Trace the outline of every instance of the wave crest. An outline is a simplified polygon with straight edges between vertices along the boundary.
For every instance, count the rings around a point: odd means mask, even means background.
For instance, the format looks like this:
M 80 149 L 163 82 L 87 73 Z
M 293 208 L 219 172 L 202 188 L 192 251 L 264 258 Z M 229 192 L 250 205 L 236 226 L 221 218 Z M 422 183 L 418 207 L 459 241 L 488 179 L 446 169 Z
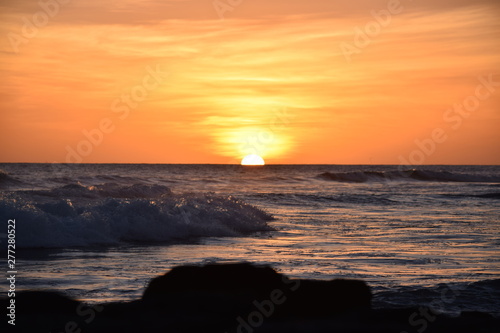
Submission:
M 500 177 L 498 176 L 473 175 L 469 174 L 453 173 L 445 171 L 432 171 L 428 170 L 410 169 L 412 170 L 396 171 L 371 171 L 349 172 L 338 172 L 334 173 L 326 172 L 318 175 L 317 177 L 324 180 L 343 182 L 351 182 L 360 183 L 372 181 L 399 181 L 410 180 L 423 181 L 446 182 L 481 182 L 500 183 Z
M 134 185 L 127 187 L 114 186 L 88 187 L 77 184 L 74 184 L 46 191 L 21 191 L 3 197 L 0 202 L 0 217 L 5 221 L 16 218 L 16 244 L 22 248 L 54 248 L 80 246 L 109 245 L 116 245 L 126 242 L 161 242 L 165 243 L 185 241 L 200 237 L 215 237 L 242 236 L 259 231 L 273 230 L 266 222 L 274 218 L 260 209 L 230 196 L 219 196 L 212 194 L 190 194 L 184 195 L 174 194 L 167 188 L 162 186 Z

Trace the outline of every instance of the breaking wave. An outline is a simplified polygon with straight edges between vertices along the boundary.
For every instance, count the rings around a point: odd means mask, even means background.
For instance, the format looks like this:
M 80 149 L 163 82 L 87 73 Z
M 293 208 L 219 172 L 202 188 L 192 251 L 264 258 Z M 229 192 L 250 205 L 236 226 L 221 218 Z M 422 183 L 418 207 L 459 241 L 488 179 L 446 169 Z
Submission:
M 23 248 L 51 248 L 104 245 L 115 245 L 131 242 L 159 242 L 164 243 L 186 241 L 201 237 L 234 237 L 247 235 L 259 231 L 273 230 L 266 222 L 274 218 L 270 215 L 256 207 L 230 196 L 219 196 L 212 194 L 173 194 L 168 187 L 157 185 L 134 185 L 125 187 L 114 184 L 87 187 L 79 184 L 73 184 L 49 190 L 39 191 L 20 191 L 3 194 L 0 198 L 0 218 L 4 221 L 16 218 L 16 246 Z

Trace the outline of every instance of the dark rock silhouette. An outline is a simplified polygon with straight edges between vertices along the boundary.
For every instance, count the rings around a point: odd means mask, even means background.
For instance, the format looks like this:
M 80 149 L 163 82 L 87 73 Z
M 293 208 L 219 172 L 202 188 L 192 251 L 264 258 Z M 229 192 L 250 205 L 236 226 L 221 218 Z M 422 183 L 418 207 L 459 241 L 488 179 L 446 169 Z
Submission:
M 176 267 L 166 274 L 153 279 L 149 284 L 143 295 L 143 300 L 149 300 L 156 299 L 168 296 L 174 293 L 183 293 L 188 292 L 201 293 L 199 292 L 237 293 L 254 292 L 258 293 L 267 288 L 273 288 L 280 287 L 282 283 L 282 276 L 269 267 L 259 267 L 244 263 L 239 264 L 214 264 L 203 266 L 182 266 Z
M 48 312 L 56 312 L 62 314 L 72 314 L 74 310 L 80 303 L 80 302 L 71 299 L 59 293 L 54 292 L 32 291 L 27 291 L 22 293 L 18 293 L 15 299 L 18 304 L 22 304 L 22 309 L 23 313 L 31 314 L 29 313 L 38 314 Z M 43 307 L 39 305 L 43 303 Z
M 195 305 L 201 311 L 222 313 L 231 316 L 235 316 L 254 311 L 263 312 L 276 318 L 287 317 L 329 316 L 336 313 L 357 310 L 368 310 L 371 302 L 371 293 L 367 285 L 363 281 L 347 280 L 317 281 L 292 280 L 268 267 L 260 267 L 249 264 L 213 264 L 201 267 L 195 266 L 176 267 L 166 274 L 152 280 L 144 293 L 143 300 L 148 304 L 176 307 L 181 306 L 191 307 Z
M 131 302 L 117 302 L 90 306 L 53 292 L 22 292 L 16 294 L 16 330 L 22 332 L 147 332 L 151 331 L 174 332 L 266 333 L 271 332 L 375 332 L 394 333 L 423 331 L 427 333 L 446 332 L 496 332 L 500 324 L 499 319 L 482 312 L 467 312 L 456 318 L 437 314 L 424 307 L 401 309 L 381 309 L 375 310 L 370 308 L 372 296 L 368 287 L 363 281 L 339 279 L 328 281 L 290 279 L 266 266 L 255 266 L 248 264 L 216 264 L 199 267 L 189 266 L 176 267 L 169 272 L 152 280 L 145 291 L 142 299 Z M 9 299 L 3 298 L 0 303 L 1 308 L 8 306 Z M 12 329 L 5 319 L 0 326 Z

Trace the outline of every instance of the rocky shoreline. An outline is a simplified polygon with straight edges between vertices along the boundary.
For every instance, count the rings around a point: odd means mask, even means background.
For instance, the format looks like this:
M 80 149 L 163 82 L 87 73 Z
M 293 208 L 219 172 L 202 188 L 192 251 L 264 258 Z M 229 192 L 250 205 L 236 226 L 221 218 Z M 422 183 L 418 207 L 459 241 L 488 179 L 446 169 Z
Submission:
M 372 309 L 371 304 L 373 296 L 365 281 L 337 279 L 328 281 L 291 279 L 267 266 L 258 266 L 244 263 L 239 264 L 212 264 L 204 266 L 180 266 L 150 281 L 140 301 L 105 303 L 91 306 L 54 292 L 38 291 L 19 292 L 16 296 L 16 330 L 24 332 L 62 332 L 66 333 L 93 332 L 211 332 L 229 333 L 280 332 L 382 332 L 386 333 L 483 332 L 499 332 L 500 319 L 483 312 L 463 312 L 457 318 L 435 313 L 427 307 L 414 307 L 395 309 Z M 4 298 L 0 300 L 4 309 L 8 306 L 8 300 Z M 13 328 L 5 319 L 2 325 Z

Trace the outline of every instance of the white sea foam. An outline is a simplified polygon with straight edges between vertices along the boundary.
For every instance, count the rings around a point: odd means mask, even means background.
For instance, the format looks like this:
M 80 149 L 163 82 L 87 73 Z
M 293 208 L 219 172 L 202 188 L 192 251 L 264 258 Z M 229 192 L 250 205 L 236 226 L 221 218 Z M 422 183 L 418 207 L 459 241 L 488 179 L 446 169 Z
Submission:
M 266 223 L 273 217 L 257 208 L 230 196 L 218 196 L 211 194 L 197 194 L 175 195 L 165 186 L 135 185 L 125 187 L 114 184 L 108 184 L 101 186 L 84 186 L 77 184 L 72 184 L 50 190 L 38 191 L 20 191 L 3 197 L 0 203 L 0 214 L 3 221 L 13 216 L 17 217 L 17 246 L 22 248 L 45 247 L 53 248 L 77 246 L 112 245 L 128 242 L 178 242 L 200 237 L 242 236 L 253 232 L 272 229 Z

